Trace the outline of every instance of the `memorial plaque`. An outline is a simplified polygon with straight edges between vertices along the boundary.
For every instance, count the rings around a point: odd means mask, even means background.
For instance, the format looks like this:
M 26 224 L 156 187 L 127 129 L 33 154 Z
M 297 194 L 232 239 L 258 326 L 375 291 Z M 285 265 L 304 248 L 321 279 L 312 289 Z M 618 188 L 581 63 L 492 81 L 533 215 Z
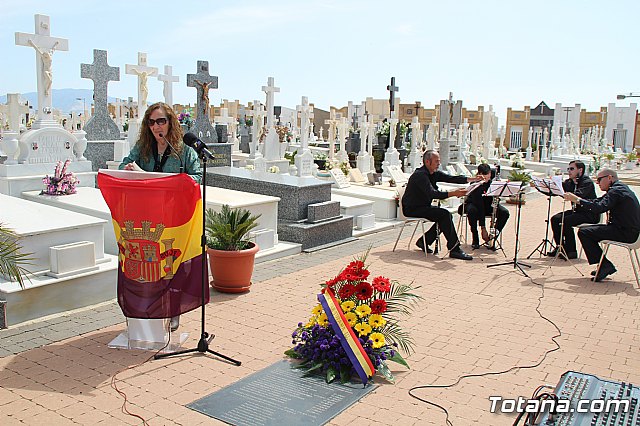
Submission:
M 402 171 L 399 166 L 389 166 L 389 172 L 391 176 L 398 186 L 402 186 L 403 184 L 407 183 L 408 180 L 406 176 Z
M 350 181 L 354 182 L 359 183 L 365 182 L 365 178 L 361 172 L 358 168 L 354 168 L 349 170 L 349 177 Z
M 350 187 L 350 183 L 348 179 L 344 174 L 341 169 L 337 168 L 335 168 L 330 170 L 330 174 L 333 179 L 334 182 L 339 189 Z
M 232 143 L 212 143 L 207 145 L 209 150 L 213 153 L 214 158 L 207 161 L 207 167 L 220 167 L 231 166 L 231 159 Z
M 51 163 L 75 158 L 73 150 L 76 140 L 74 136 L 62 128 L 43 128 L 45 129 L 32 130 L 24 134 L 20 143 L 22 149 L 27 149 L 19 154 L 18 161 L 22 163 L 32 164 Z
M 363 388 L 362 384 L 341 384 L 337 383 L 327 384 L 322 376 L 304 377 L 304 370 L 294 369 L 291 361 L 283 360 L 186 406 L 189 408 L 227 423 L 239 426 L 248 425 L 276 425 L 281 426 L 296 425 L 323 425 L 373 390 L 378 386 L 371 384 Z

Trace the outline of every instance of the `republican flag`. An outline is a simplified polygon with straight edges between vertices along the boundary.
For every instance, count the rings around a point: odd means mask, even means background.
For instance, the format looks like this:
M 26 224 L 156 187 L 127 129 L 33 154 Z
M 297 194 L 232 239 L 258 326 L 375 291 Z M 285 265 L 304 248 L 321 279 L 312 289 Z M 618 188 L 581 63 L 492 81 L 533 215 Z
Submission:
M 365 386 L 370 378 L 375 374 L 375 369 L 373 365 L 352 328 L 349 324 L 331 288 L 325 288 L 324 293 L 318 294 L 318 299 L 327 315 L 330 324 L 336 335 L 340 338 L 340 342 L 353 366 Z
M 133 318 L 168 318 L 193 310 L 201 305 L 201 281 L 202 261 L 200 244 L 203 220 L 200 186 L 186 174 L 178 174 L 157 178 L 137 180 L 122 179 L 105 173 L 98 173 L 98 185 L 110 210 L 119 251 L 119 261 L 117 291 L 118 301 L 124 315 Z M 209 292 L 205 291 L 205 305 L 209 300 Z

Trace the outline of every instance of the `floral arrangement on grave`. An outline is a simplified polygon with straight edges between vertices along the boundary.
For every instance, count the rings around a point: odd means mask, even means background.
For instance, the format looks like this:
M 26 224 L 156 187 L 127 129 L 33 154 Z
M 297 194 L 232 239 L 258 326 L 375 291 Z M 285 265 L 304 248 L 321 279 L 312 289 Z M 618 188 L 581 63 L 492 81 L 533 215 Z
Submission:
M 293 134 L 289 129 L 287 126 L 277 125 L 275 126 L 278 136 L 280 144 L 281 143 L 288 142 L 288 143 L 292 141 L 293 139 Z
M 183 111 L 185 112 L 181 112 L 178 116 L 178 120 L 180 124 L 184 125 L 188 128 L 192 127 L 193 121 L 190 111 Z
M 510 156 L 511 167 L 519 169 L 523 169 L 524 167 L 524 160 L 522 156 L 521 152 L 518 151 Z
M 270 173 L 280 173 L 280 170 L 278 166 L 274 165 L 275 166 L 271 166 L 266 170 Z
M 54 171 L 54 175 L 52 176 L 47 175 L 43 180 L 45 187 L 40 193 L 44 195 L 67 195 L 76 193 L 76 185 L 80 182 L 72 172 L 68 172 L 67 170 L 70 160 L 66 160 L 63 165 L 61 161 L 58 161 Z
M 245 125 L 248 127 L 252 127 L 253 125 L 253 117 L 247 117 L 249 116 L 245 117 Z M 238 117 L 238 124 L 240 123 L 240 119 Z
M 402 329 L 399 323 L 399 317 L 411 314 L 417 302 L 423 298 L 414 292 L 418 287 L 399 283 L 382 276 L 370 277 L 370 271 L 365 264 L 368 250 L 364 255 L 348 264 L 336 277 L 325 282 L 318 297 L 319 304 L 312 309 L 310 318 L 306 323 L 300 322 L 292 335 L 294 347 L 284 353 L 290 357 L 301 360 L 300 368 L 306 369 L 308 374 L 322 374 L 328 383 L 338 379 L 345 383 L 359 377 L 364 384 L 377 370 L 392 383 L 394 378 L 387 364 L 389 360 L 410 368 L 398 350 L 410 355 L 414 344 L 408 333 Z
M 377 136 L 387 136 L 387 138 L 390 134 L 390 125 L 388 121 L 383 121 L 380 127 L 376 133 Z M 407 121 L 403 120 L 402 119 L 399 123 L 400 131 L 400 136 L 404 136 L 407 132 L 409 129 L 409 125 Z

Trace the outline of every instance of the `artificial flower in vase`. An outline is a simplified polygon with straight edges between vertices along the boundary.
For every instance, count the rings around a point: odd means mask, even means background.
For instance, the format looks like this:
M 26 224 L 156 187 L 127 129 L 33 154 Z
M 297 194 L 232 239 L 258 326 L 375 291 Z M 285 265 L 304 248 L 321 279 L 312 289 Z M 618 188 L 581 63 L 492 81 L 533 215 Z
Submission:
M 68 172 L 67 170 L 70 160 L 67 159 L 63 165 L 61 161 L 58 161 L 53 176 L 46 175 L 43 181 L 45 187 L 40 193 L 44 195 L 67 195 L 76 193 L 76 186 L 80 182 L 72 172 Z

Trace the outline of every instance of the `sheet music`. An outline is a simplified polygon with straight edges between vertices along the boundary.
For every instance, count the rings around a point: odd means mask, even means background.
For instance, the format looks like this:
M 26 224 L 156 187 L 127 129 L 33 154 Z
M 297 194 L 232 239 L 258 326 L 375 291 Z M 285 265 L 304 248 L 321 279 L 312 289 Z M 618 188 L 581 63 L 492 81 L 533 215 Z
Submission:
M 536 189 L 540 192 L 546 195 L 552 194 L 550 195 L 564 196 L 564 191 L 562 185 L 562 176 L 555 176 L 551 179 L 545 178 L 539 178 L 532 175 L 532 181 Z
M 565 192 L 563 188 L 562 181 L 563 183 L 563 176 L 561 175 L 556 175 L 551 178 L 553 185 L 549 185 L 554 195 L 564 196 Z
M 471 183 L 467 188 L 466 187 L 467 191 L 466 195 L 468 195 L 476 189 L 481 186 L 486 182 L 482 181 L 479 181 L 477 182 Z
M 518 181 L 495 181 L 491 183 L 491 184 L 485 195 L 490 196 L 506 196 L 515 195 L 519 193 L 522 186 L 522 182 Z

